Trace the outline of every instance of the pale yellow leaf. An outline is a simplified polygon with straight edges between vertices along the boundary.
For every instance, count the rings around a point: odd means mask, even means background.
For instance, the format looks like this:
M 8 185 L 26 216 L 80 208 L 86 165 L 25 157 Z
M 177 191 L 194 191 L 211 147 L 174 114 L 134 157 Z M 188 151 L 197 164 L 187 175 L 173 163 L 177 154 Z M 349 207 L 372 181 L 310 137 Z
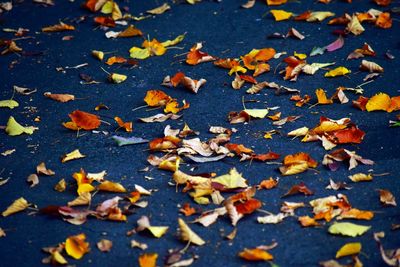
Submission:
M 29 203 L 22 197 L 13 202 L 6 210 L 2 212 L 2 216 L 6 217 L 12 214 L 25 210 L 29 205 Z

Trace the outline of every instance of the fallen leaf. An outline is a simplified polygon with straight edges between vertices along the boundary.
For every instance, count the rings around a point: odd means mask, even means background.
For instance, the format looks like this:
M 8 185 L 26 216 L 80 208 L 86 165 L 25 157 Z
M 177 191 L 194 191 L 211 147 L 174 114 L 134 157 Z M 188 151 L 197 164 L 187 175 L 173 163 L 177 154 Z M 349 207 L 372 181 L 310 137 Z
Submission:
M 365 60 L 362 60 L 360 67 L 361 70 L 365 70 L 371 72 L 383 73 L 384 71 L 384 70 L 381 66 L 374 62 Z
M 331 225 L 328 229 L 328 232 L 332 234 L 355 237 L 363 234 L 371 228 L 370 226 L 359 225 L 351 223 L 343 222 L 345 223 L 339 223 L 335 222 L 335 223 Z
M 139 267 L 156 267 L 158 255 L 157 253 L 144 253 L 146 254 L 141 254 L 138 259 L 139 265 Z
M 324 77 L 330 77 L 343 76 L 352 72 L 345 67 L 338 67 L 325 73 Z
M 32 184 L 30 186 L 31 188 L 37 185 L 38 183 L 39 185 L 39 178 L 36 174 L 32 174 L 28 176 L 27 181 L 27 182 Z
M 0 103 L 0 108 L 2 107 L 6 107 L 12 109 L 19 106 L 19 103 L 16 101 L 11 99 L 9 100 L 1 100 Z
M 7 125 L 5 129 L 6 133 L 11 136 L 15 136 L 23 134 L 23 133 L 31 135 L 34 131 L 38 129 L 37 127 L 29 126 L 25 127 L 20 124 L 15 120 L 13 116 L 10 116 L 8 120 Z
M 101 122 L 98 116 L 90 113 L 85 112 L 78 110 L 76 110 L 69 114 L 69 116 L 72 120 L 71 122 L 63 123 L 63 126 L 69 129 L 74 130 L 82 129 L 87 130 L 91 130 L 96 129 L 100 126 Z
M 97 248 L 102 252 L 110 252 L 113 245 L 113 242 L 109 240 L 105 239 L 101 239 L 98 243 L 97 241 Z
M 127 138 L 120 136 L 113 135 L 112 138 L 117 144 L 119 146 L 131 145 L 136 144 L 148 143 L 149 141 L 149 140 L 141 138 L 142 137 L 129 137 Z
M 108 77 L 108 80 L 113 83 L 118 84 L 124 82 L 127 78 L 127 76 L 122 74 L 115 73 L 111 73 Z
M 55 190 L 59 192 L 64 192 L 66 189 L 66 183 L 65 179 L 61 179 L 54 187 L 54 191 Z
M 83 158 L 87 156 L 82 154 L 81 153 L 79 150 L 80 149 L 77 149 L 73 151 L 62 156 L 61 162 L 63 163 L 73 160 Z
M 185 223 L 183 219 L 179 218 L 178 219 L 179 229 L 180 237 L 183 241 L 187 241 L 196 245 L 201 246 L 205 244 L 205 241 L 194 232 L 191 230 L 189 226 Z
M 332 99 L 328 99 L 324 90 L 320 88 L 321 89 L 317 89 L 315 92 L 318 100 L 318 104 L 332 104 L 333 102 L 333 100 Z
M 66 102 L 75 100 L 75 96 L 70 94 L 53 94 L 49 92 L 45 92 L 44 95 L 45 96 L 51 99 L 56 101 L 65 103 Z
M 40 175 L 42 174 L 45 175 L 50 176 L 55 175 L 55 172 L 50 169 L 47 169 L 47 168 L 44 162 L 40 163 L 36 168 L 36 173 Z
M 145 11 L 148 13 L 154 15 L 158 15 L 162 14 L 168 10 L 172 9 L 171 8 L 169 4 L 168 3 L 164 3 L 164 4 L 156 8 L 149 10 Z
M 256 248 L 252 249 L 248 249 L 246 248 L 242 251 L 238 253 L 239 257 L 249 261 L 266 261 L 273 260 L 273 256 L 268 252 L 264 250 Z
M 73 200 L 68 202 L 68 206 L 74 206 L 89 205 L 91 202 L 91 196 L 90 192 L 82 192 L 78 197 Z
M 159 238 L 165 234 L 168 230 L 169 227 L 165 226 L 151 226 L 150 223 L 149 218 L 146 216 L 142 216 L 137 222 L 138 225 L 137 230 L 138 231 L 148 230 L 154 237 Z
M 303 182 L 297 185 L 292 186 L 282 197 L 286 197 L 292 195 L 302 193 L 307 196 L 309 195 L 313 195 L 314 194 Z
M 352 180 L 354 182 L 371 181 L 372 181 L 373 177 L 372 174 L 357 173 L 357 174 L 352 175 L 348 176 L 350 180 Z
M 362 245 L 358 242 L 355 242 L 351 243 L 347 243 L 340 248 L 336 253 L 335 259 L 351 255 L 358 254 L 361 252 Z
M 378 191 L 380 195 L 380 202 L 383 204 L 393 206 L 397 206 L 397 204 L 394 196 L 390 191 L 382 189 L 378 189 Z
M 88 244 L 90 243 L 86 242 L 86 235 L 82 233 L 82 234 L 77 235 L 68 237 L 65 242 L 65 249 L 68 255 L 74 258 L 75 259 L 80 259 L 82 258 L 84 254 L 88 253 L 90 249 Z
M 261 217 L 257 217 L 257 221 L 258 223 L 267 224 L 277 224 L 283 221 L 288 215 L 287 215 L 283 213 L 280 213 L 276 214 L 272 214 Z
M 274 17 L 275 21 L 277 21 L 288 20 L 293 14 L 293 13 L 282 10 L 270 10 L 271 13 Z
M 119 183 L 108 181 L 103 181 L 97 188 L 99 189 L 97 190 L 111 192 L 122 193 L 126 192 L 126 189 L 124 187 L 124 186 Z
M 2 216 L 5 217 L 6 217 L 12 214 L 25 210 L 29 205 L 29 203 L 22 197 L 13 202 L 6 210 L 2 212 Z
M 61 22 L 58 24 L 42 28 L 42 32 L 53 32 L 68 31 L 75 30 L 75 27 L 71 25 L 66 24 L 62 22 Z

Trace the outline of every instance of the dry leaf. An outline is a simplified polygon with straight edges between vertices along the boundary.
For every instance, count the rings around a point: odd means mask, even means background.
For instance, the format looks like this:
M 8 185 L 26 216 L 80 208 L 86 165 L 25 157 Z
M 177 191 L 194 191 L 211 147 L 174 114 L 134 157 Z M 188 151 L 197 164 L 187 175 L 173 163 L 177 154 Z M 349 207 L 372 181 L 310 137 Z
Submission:
M 73 151 L 64 155 L 61 160 L 62 164 L 63 163 L 73 160 L 83 158 L 87 156 L 80 153 L 79 149 L 77 149 Z
M 336 259 L 339 258 L 351 255 L 358 254 L 361 252 L 362 245 L 358 242 L 353 242 L 355 243 L 348 243 L 342 246 L 337 252 L 335 257 Z
M 29 203 L 22 197 L 13 202 L 6 210 L 2 212 L 2 216 L 5 217 L 6 217 L 12 214 L 25 210 L 29 205 Z
M 39 164 L 36 168 L 36 173 L 40 175 L 45 175 L 50 176 L 55 175 L 55 172 L 50 169 L 47 169 L 45 163 L 43 162 Z
M 248 249 L 246 248 L 238 254 L 239 256 L 240 257 L 246 260 L 251 261 L 266 261 L 273 260 L 273 256 L 265 250 L 259 249 L 260 248 Z
M 42 28 L 42 32 L 53 32 L 68 31 L 75 30 L 75 27 L 71 25 L 66 24 L 62 22 L 59 23 L 61 24 L 51 25 L 53 26 L 44 27 Z
M 32 174 L 28 176 L 27 181 L 27 182 L 32 184 L 30 186 L 31 188 L 37 185 L 38 183 L 39 185 L 39 178 L 36 174 Z
M 156 267 L 157 257 L 158 259 L 158 254 L 156 253 L 147 253 L 140 255 L 138 260 L 139 264 L 139 267 Z
M 383 73 L 384 71 L 384 70 L 381 66 L 374 62 L 365 60 L 362 60 L 360 67 L 361 70 L 369 71 L 370 72 L 374 72 Z
M 54 191 L 55 190 L 59 192 L 64 192 L 66 189 L 66 183 L 65 179 L 61 179 L 54 187 Z
M 171 9 L 170 5 L 168 3 L 164 3 L 164 4 L 156 8 L 149 10 L 145 11 L 148 13 L 154 15 L 158 15 L 162 14 L 168 10 Z
M 68 237 L 65 242 L 65 249 L 68 255 L 74 258 L 75 259 L 80 259 L 82 258 L 84 254 L 88 253 L 90 249 L 89 247 L 89 243 L 85 242 L 86 238 L 86 235 L 82 233 L 82 234 L 77 235 Z
M 395 206 L 397 206 L 397 204 L 394 196 L 390 191 L 382 189 L 378 189 L 378 191 L 380 195 L 380 202 L 386 205 Z
M 91 196 L 90 192 L 83 192 L 83 193 L 78 196 L 78 197 L 73 200 L 68 202 L 68 206 L 74 206 L 89 205 L 91 202 Z
M 113 242 L 109 240 L 105 239 L 101 239 L 98 243 L 97 241 L 97 248 L 102 252 L 107 252 L 111 251 L 112 245 L 113 247 Z
M 183 241 L 187 241 L 196 245 L 201 246 L 205 244 L 205 241 L 189 228 L 189 226 L 185 223 L 183 219 L 179 218 L 178 217 L 178 221 L 179 227 L 180 237 Z
M 53 94 L 49 92 L 45 92 L 44 95 L 45 96 L 51 99 L 56 101 L 65 103 L 66 102 L 75 100 L 75 96 L 70 94 Z

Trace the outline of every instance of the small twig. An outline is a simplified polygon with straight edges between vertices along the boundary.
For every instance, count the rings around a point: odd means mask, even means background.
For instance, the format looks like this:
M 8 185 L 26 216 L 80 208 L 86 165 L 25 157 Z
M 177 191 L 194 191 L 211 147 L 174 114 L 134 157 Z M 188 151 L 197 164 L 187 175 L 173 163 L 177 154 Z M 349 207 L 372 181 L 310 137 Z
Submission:
M 189 54 L 189 52 L 184 52 L 186 53 L 176 54 L 175 53 L 174 58 L 177 57 Z
M 390 173 L 388 172 L 386 173 L 376 174 L 372 174 L 372 176 L 377 177 L 390 175 Z
M 102 122 L 110 126 L 112 124 L 108 122 L 103 120 L 99 120 Z
M 166 48 L 169 49 L 177 49 L 181 50 L 185 49 L 185 47 L 171 46 Z
M 142 106 L 137 107 L 133 109 L 131 110 L 134 111 L 144 108 L 149 106 L 148 105 L 144 105 Z

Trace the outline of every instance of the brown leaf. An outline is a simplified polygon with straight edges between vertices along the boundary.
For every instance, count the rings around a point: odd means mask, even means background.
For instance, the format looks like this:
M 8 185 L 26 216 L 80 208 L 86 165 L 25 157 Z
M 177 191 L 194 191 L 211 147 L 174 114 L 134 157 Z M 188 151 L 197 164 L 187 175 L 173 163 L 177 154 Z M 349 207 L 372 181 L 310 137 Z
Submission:
M 386 205 L 397 206 L 397 204 L 394 196 L 390 191 L 382 189 L 378 189 L 378 191 L 380 195 L 380 199 L 381 203 L 385 204 Z
M 75 30 L 75 27 L 71 25 L 66 24 L 62 22 L 61 22 L 58 24 L 42 28 L 42 32 L 53 32 L 68 31 Z
M 107 252 L 111 251 L 112 245 L 113 247 L 113 242 L 109 240 L 105 239 L 101 239 L 97 244 L 98 249 L 102 252 Z
M 42 174 L 45 175 L 50 176 L 55 175 L 55 172 L 50 169 L 47 169 L 45 163 L 43 162 L 39 164 L 36 168 L 36 173 L 40 175 Z
M 292 186 L 282 197 L 286 197 L 288 196 L 302 193 L 307 196 L 309 195 L 313 195 L 314 194 L 302 181 L 300 184 Z
M 39 176 L 38 178 L 37 174 L 30 174 L 27 179 L 27 182 L 32 184 L 30 186 L 31 188 L 37 185 L 38 183 L 39 185 Z
M 49 92 L 45 92 L 44 95 L 45 96 L 51 99 L 56 101 L 65 103 L 66 102 L 75 100 L 75 96 L 70 94 L 53 94 Z

